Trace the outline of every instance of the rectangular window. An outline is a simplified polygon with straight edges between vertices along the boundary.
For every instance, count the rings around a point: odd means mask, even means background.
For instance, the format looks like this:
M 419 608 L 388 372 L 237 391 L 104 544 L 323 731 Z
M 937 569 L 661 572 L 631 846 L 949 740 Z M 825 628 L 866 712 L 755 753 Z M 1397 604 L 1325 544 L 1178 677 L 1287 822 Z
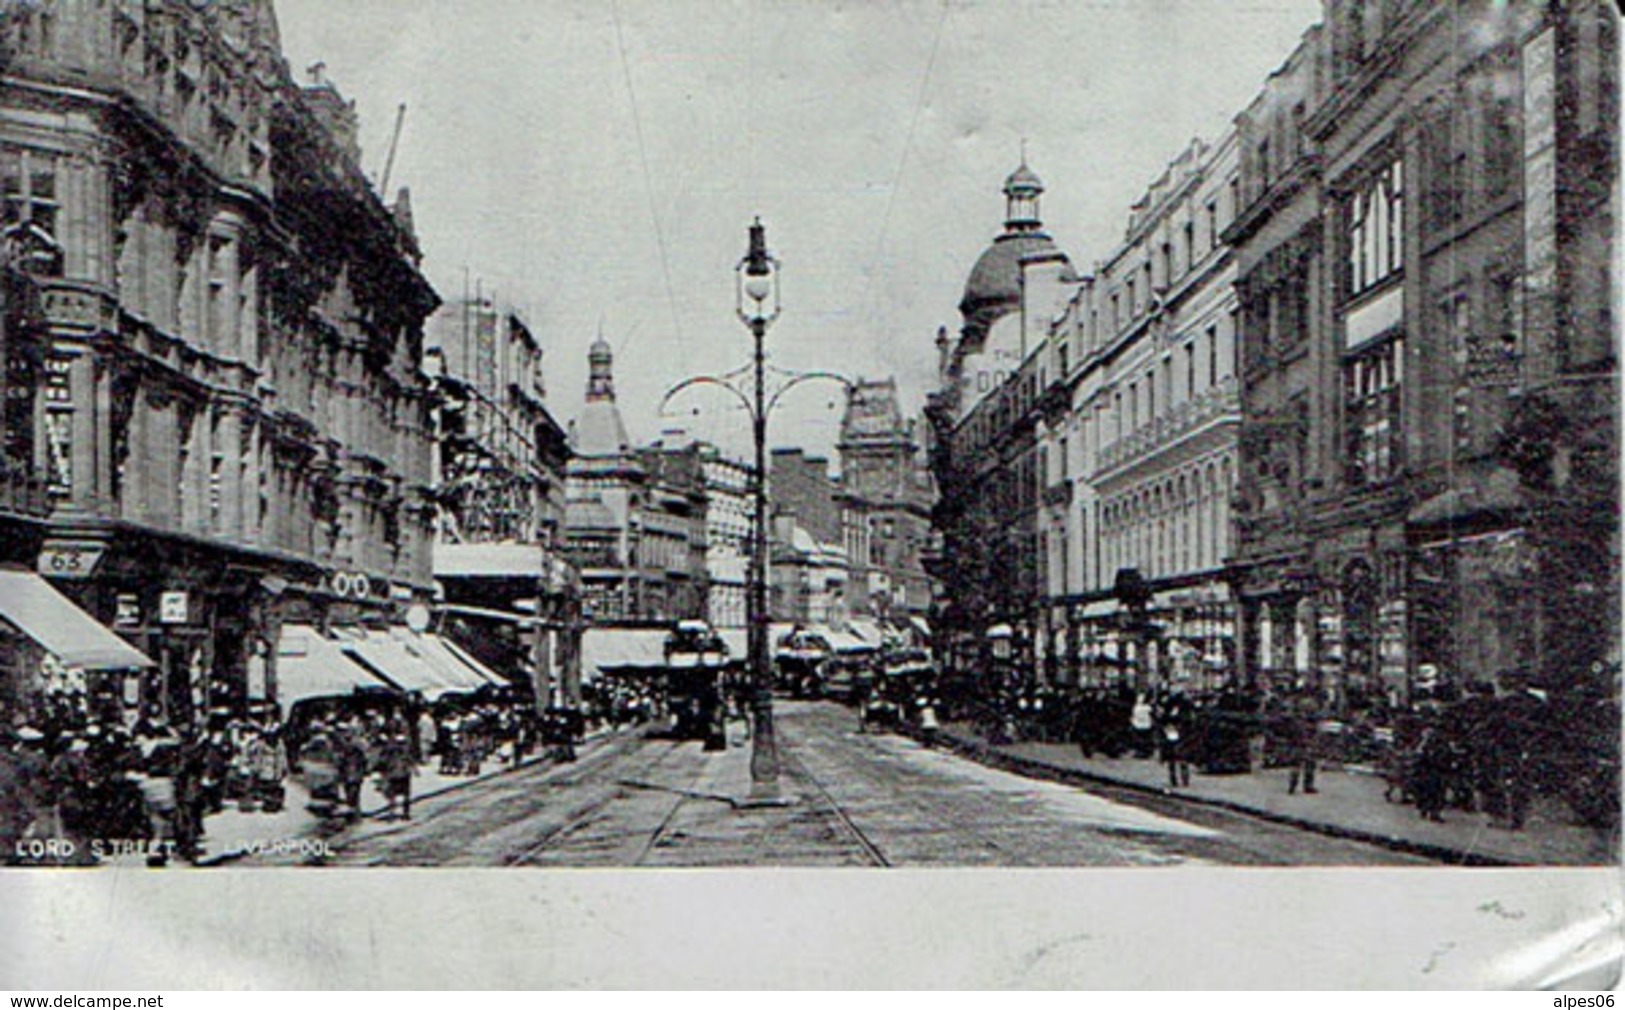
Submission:
M 1205 211 L 1210 250 L 1218 247 L 1219 241 L 1219 234 L 1217 200 L 1206 203 Z
M 1347 427 L 1346 472 L 1350 486 L 1372 486 L 1388 482 L 1399 473 L 1401 462 L 1401 402 L 1404 340 L 1396 338 L 1365 350 L 1345 362 L 1343 375 L 1345 412 Z
M 29 272 L 55 276 L 62 272 L 62 258 L 57 236 L 59 206 L 56 199 L 55 158 L 47 154 L 24 150 L 0 151 L 0 226 L 0 232 L 22 255 L 24 268 Z
M 1186 388 L 1186 401 L 1194 400 L 1196 393 L 1196 372 L 1197 372 L 1195 355 L 1196 349 L 1194 341 L 1184 345 Z
M 1349 296 L 1355 296 L 1384 282 L 1403 268 L 1404 214 L 1403 169 L 1397 160 L 1374 174 L 1350 197 L 1345 209 L 1346 270 Z
M 1187 271 L 1194 268 L 1196 255 L 1195 248 L 1195 225 L 1193 221 L 1188 221 L 1183 225 L 1184 259 L 1184 266 Z
M 1156 393 L 1155 372 L 1147 371 L 1145 378 L 1146 400 L 1146 421 L 1149 425 L 1156 417 L 1156 406 L 1157 400 Z
M 1208 356 L 1207 379 L 1205 388 L 1212 388 L 1218 384 L 1218 366 L 1219 358 L 1217 325 L 1207 327 L 1206 338 Z

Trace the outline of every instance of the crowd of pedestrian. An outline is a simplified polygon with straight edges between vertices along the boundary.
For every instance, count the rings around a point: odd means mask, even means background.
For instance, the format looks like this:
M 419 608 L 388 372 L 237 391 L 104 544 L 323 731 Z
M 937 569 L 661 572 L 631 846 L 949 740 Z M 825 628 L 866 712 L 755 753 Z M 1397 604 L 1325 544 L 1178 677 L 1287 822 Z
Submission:
M 1233 686 L 1192 693 L 1175 684 L 1139 689 L 1127 684 L 1063 688 L 1013 678 L 982 693 L 956 699 L 955 711 L 995 745 L 1027 741 L 1076 743 L 1084 757 L 1156 759 L 1166 765 L 1171 790 L 1189 786 L 1192 766 L 1212 775 L 1276 769 L 1288 794 L 1317 795 L 1322 766 L 1358 766 L 1380 773 L 1390 802 L 1414 804 L 1418 817 L 1441 822 L 1449 810 L 1487 814 L 1492 823 L 1515 831 L 1527 825 L 1533 796 L 1544 793 L 1565 801 L 1583 823 L 1612 825 L 1618 821 L 1618 700 L 1571 701 L 1561 712 L 1523 676 L 1506 675 L 1499 691 L 1489 681 L 1467 686 L 1458 693 L 1429 693 L 1403 706 L 1390 699 L 1353 712 L 1337 711 L 1312 690 L 1246 690 Z
M 276 812 L 284 806 L 287 764 L 282 725 L 274 709 L 260 708 L 242 715 L 219 709 L 190 724 L 176 726 L 155 706 L 144 707 L 132 724 L 115 710 L 98 712 L 80 696 L 52 695 L 40 699 L 33 712 L 14 715 L 0 731 L 0 841 L 6 842 L 6 858 L 91 863 L 110 853 L 140 853 L 156 866 L 175 858 L 196 860 L 206 833 L 206 817 L 233 805 L 245 812 Z

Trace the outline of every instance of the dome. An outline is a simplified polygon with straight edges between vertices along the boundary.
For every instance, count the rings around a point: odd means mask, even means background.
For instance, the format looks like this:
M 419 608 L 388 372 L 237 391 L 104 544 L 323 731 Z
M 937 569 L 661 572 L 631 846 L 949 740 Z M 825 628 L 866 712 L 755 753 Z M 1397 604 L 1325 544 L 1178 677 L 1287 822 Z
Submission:
M 1058 253 L 1052 238 L 1040 231 L 1003 233 L 982 253 L 969 275 L 959 307 L 961 312 L 967 319 L 991 309 L 1013 310 L 1019 305 L 1021 292 L 1021 261 L 1028 256 Z
M 1018 193 L 1030 193 L 1035 194 L 1042 193 L 1044 188 L 1040 179 L 1023 160 L 1016 170 L 1005 180 L 1004 191 L 1007 195 L 1014 195 Z

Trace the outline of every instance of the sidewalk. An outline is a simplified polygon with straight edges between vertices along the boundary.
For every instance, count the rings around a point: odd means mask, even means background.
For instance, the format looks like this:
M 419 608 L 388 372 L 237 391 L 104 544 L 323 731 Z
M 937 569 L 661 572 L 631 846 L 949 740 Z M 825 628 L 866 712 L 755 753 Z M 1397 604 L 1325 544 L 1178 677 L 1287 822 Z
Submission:
M 952 747 L 980 761 L 1038 777 L 1109 784 L 1183 799 L 1265 818 L 1300 828 L 1378 844 L 1459 865 L 1617 865 L 1620 859 L 1618 836 L 1573 823 L 1562 805 L 1537 799 L 1532 806 L 1527 826 L 1519 832 L 1492 826 L 1487 815 L 1447 809 L 1444 824 L 1423 820 L 1412 806 L 1384 800 L 1384 782 L 1375 775 L 1324 769 L 1317 777 L 1318 794 L 1287 794 L 1287 770 L 1274 769 L 1234 775 L 1204 775 L 1194 768 L 1189 788 L 1168 789 L 1166 767 L 1155 759 L 1083 757 L 1075 744 L 1021 743 L 993 746 L 966 724 L 944 725 L 941 737 Z
M 309 848 L 334 832 L 342 822 L 318 816 L 308 809 L 310 798 L 299 775 L 290 775 L 285 781 L 286 795 L 283 809 L 274 814 L 241 811 L 229 803 L 224 811 L 205 817 L 204 853 L 197 862 L 201 866 L 222 865 L 257 850 L 272 851 L 280 844 L 290 851 L 299 851 L 300 844 Z M 415 770 L 412 782 L 413 804 L 517 769 L 508 761 L 485 761 L 479 775 L 442 775 L 437 761 L 426 762 Z M 362 818 L 376 818 L 387 810 L 389 804 L 379 788 L 377 774 L 370 774 L 363 782 L 360 805 Z M 525 757 L 517 768 L 527 768 L 550 761 L 543 749 Z M 589 734 L 584 746 L 590 746 L 610 733 L 605 729 Z

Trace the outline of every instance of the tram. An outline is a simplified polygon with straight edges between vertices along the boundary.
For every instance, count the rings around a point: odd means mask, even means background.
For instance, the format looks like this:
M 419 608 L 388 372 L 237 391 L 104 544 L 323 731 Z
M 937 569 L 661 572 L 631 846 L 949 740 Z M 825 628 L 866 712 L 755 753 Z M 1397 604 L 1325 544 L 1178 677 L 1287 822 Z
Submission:
M 707 622 L 699 620 L 682 620 L 668 633 L 664 646 L 667 704 L 672 717 L 672 734 L 676 739 L 702 739 L 706 750 L 726 750 L 726 708 L 725 679 L 730 667 L 729 650 L 722 638 Z

